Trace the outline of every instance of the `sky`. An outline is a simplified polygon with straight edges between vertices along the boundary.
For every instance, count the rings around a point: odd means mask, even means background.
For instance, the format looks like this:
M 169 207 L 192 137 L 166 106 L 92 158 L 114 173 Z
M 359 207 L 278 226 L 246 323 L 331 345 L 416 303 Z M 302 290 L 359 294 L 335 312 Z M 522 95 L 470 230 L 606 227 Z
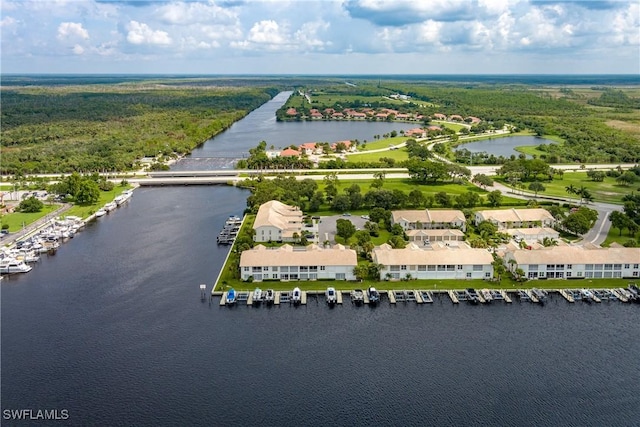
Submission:
M 0 0 L 1 73 L 252 74 L 640 74 L 640 0 L 591 1 L 587 0 L 273 0 L 18 0 Z

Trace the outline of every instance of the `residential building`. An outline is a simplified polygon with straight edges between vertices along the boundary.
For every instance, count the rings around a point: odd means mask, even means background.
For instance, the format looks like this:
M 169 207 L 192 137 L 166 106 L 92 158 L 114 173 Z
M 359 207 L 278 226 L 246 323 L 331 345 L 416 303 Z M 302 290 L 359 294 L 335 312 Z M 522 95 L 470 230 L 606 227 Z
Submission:
M 275 248 L 267 248 L 262 245 L 258 245 L 252 249 L 243 251 L 240 257 L 240 271 L 242 280 L 248 280 L 251 276 L 255 282 L 267 279 L 284 280 L 321 280 L 325 279 L 346 280 L 355 280 L 354 269 L 357 265 L 357 255 L 354 250 L 346 248 L 342 245 L 336 245 L 327 249 L 317 245 L 310 245 L 306 247 L 294 247 L 287 245 Z
M 556 221 L 554 217 L 549 212 L 542 208 L 522 209 L 514 209 L 482 210 L 475 213 L 475 225 L 487 220 L 497 226 L 499 230 L 518 228 L 549 227 L 553 227 Z
M 408 274 L 411 278 L 422 279 L 491 279 L 493 275 L 493 257 L 490 252 L 485 249 L 474 249 L 464 245 L 455 246 L 437 245 L 430 247 L 422 247 L 410 242 L 405 249 L 393 249 L 387 243 L 373 249 L 373 261 L 383 266 L 380 273 L 380 278 L 394 280 L 406 278 Z
M 303 230 L 302 211 L 297 207 L 290 206 L 276 200 L 272 200 L 261 205 L 256 215 L 253 228 L 255 230 L 254 241 L 259 242 L 267 242 L 271 241 L 276 242 L 292 242 L 296 240 L 295 235 L 300 236 Z
M 415 242 L 419 244 L 427 244 L 431 242 L 457 242 L 464 241 L 465 237 L 464 233 L 458 229 L 420 229 L 418 230 L 414 229 L 405 231 L 410 242 Z
M 301 153 L 298 151 L 291 148 L 286 148 L 280 152 L 280 156 L 283 157 L 296 157 L 300 156 Z
M 404 210 L 392 211 L 392 223 L 401 225 L 404 230 L 423 229 L 459 229 L 464 232 L 466 229 L 466 219 L 462 211 L 458 210 Z
M 638 278 L 640 274 L 640 248 L 627 248 L 623 247 L 609 248 L 604 248 L 589 246 L 554 246 L 550 247 L 542 247 L 536 250 L 518 249 L 507 251 L 504 258 L 506 266 L 514 273 L 517 269 L 522 269 L 525 278 L 532 279 L 559 278 Z
M 501 231 L 511 236 L 515 240 L 519 242 L 524 241 L 528 243 L 532 243 L 542 241 L 546 238 L 550 239 L 559 240 L 559 232 L 554 229 L 547 227 L 535 227 L 533 228 L 525 228 L 505 229 Z

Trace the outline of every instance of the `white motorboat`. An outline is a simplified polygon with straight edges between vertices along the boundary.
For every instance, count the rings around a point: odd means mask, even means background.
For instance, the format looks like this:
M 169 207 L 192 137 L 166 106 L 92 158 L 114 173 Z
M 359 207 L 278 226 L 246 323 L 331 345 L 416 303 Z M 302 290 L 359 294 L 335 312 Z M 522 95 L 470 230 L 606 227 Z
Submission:
M 273 289 L 267 289 L 263 294 L 263 298 L 266 304 L 273 304 L 275 296 L 275 291 L 274 293 Z
M 493 298 L 491 291 L 488 289 L 482 289 L 481 292 L 481 294 L 486 303 L 492 303 L 490 302 L 494 299 Z
M 95 213 L 96 218 L 97 217 L 101 217 L 107 214 L 106 210 L 102 209 L 98 209 Z
M 291 301 L 295 304 L 300 304 L 301 302 L 301 296 L 302 296 L 300 288 L 297 287 L 293 289 L 293 292 L 291 297 Z
M 125 191 L 115 198 L 114 201 L 117 205 L 118 206 L 120 206 L 125 203 L 131 198 L 133 191 L 134 190 L 125 190 Z
M 117 207 L 115 200 L 104 205 L 103 209 L 108 213 L 116 209 Z
M 0 262 L 0 273 L 4 274 L 25 273 L 31 271 L 32 267 L 26 264 L 24 261 L 9 257 L 7 258 L 3 258 Z
M 260 288 L 256 288 L 253 292 L 253 296 L 252 300 L 254 304 L 260 304 L 263 300 L 263 293 L 261 289 Z
M 335 288 L 331 287 L 328 287 L 325 292 L 326 302 L 330 305 L 334 305 L 337 301 L 337 294 Z
M 363 303 L 364 299 L 364 294 L 362 290 L 360 289 L 354 289 L 356 290 L 352 290 L 350 294 L 351 300 L 352 303 L 359 304 Z

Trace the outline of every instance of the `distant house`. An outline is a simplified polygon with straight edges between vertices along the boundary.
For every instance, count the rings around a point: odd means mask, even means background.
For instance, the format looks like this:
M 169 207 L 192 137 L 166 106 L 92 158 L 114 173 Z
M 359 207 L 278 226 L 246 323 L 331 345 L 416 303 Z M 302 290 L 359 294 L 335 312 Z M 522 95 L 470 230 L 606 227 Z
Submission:
M 446 120 L 447 118 L 447 116 L 443 114 L 439 113 L 435 113 L 434 115 L 433 113 L 433 118 L 437 120 Z
M 331 114 L 331 118 L 334 119 L 344 119 L 345 115 L 341 112 L 335 112 Z
M 404 134 L 405 136 L 410 137 L 418 138 L 422 138 L 426 136 L 426 133 L 424 129 L 418 128 L 413 128 L 415 129 L 410 129 L 405 131 Z
M 501 231 L 511 236 L 514 240 L 518 241 L 523 241 L 529 243 L 533 243 L 537 242 L 542 241 L 546 238 L 552 239 L 556 240 L 559 239 L 559 232 L 552 228 L 546 227 L 536 227 L 532 228 L 521 228 L 505 229 Z
M 465 231 L 466 229 L 466 218 L 462 211 L 458 210 L 427 210 L 402 210 L 392 211 L 392 223 L 401 225 L 404 230 L 427 229 L 452 229 L 456 228 Z
M 253 228 L 255 230 L 254 239 L 255 242 L 267 242 L 271 241 L 278 242 L 291 242 L 295 241 L 294 234 L 301 236 L 303 225 L 302 217 L 303 213 L 299 208 L 287 205 L 276 200 L 272 200 L 261 205 L 256 215 Z
M 388 118 L 389 114 L 384 112 L 380 112 L 374 115 L 378 119 L 382 120 L 386 120 Z
M 452 115 L 448 118 L 452 121 L 464 121 L 463 117 L 459 115 Z
M 491 279 L 493 275 L 493 256 L 485 249 L 474 249 L 464 245 L 459 247 L 453 246 L 422 247 L 410 242 L 405 249 L 393 249 L 387 243 L 373 249 L 372 256 L 374 262 L 383 266 L 380 272 L 380 280 L 388 277 L 393 280 L 405 278 L 409 274 L 412 278 L 423 279 Z
M 312 120 L 320 120 L 324 118 L 323 114 L 320 114 L 322 113 L 315 111 L 317 112 L 312 112 L 311 111 L 310 116 Z
M 430 131 L 441 131 L 442 129 L 441 127 L 433 125 L 429 126 L 428 126 L 427 130 Z
M 357 265 L 357 255 L 354 250 L 346 248 L 342 245 L 336 245 L 330 248 L 324 248 L 317 245 L 311 245 L 301 248 L 286 245 L 276 248 L 267 248 L 262 245 L 257 245 L 254 249 L 243 251 L 240 257 L 240 271 L 242 280 L 248 280 L 251 276 L 255 282 L 267 279 L 276 280 L 354 280 L 353 270 Z
M 518 228 L 547 227 L 553 227 L 556 221 L 554 217 L 549 212 L 544 209 L 539 208 L 527 209 L 514 209 L 484 210 L 476 212 L 474 221 L 476 225 L 484 221 L 488 221 L 494 224 L 501 230 L 505 229 Z
M 506 252 L 504 257 L 505 263 L 513 273 L 519 268 L 524 272 L 524 276 L 529 279 L 548 278 L 638 278 L 640 274 L 640 248 L 599 248 L 580 246 L 552 246 L 534 250 L 518 249 Z
M 309 143 L 304 143 L 302 144 L 298 147 L 301 153 L 307 154 L 308 155 L 314 154 L 318 154 L 322 153 L 322 147 L 317 144 L 314 142 L 307 142 Z
M 398 120 L 408 120 L 412 117 L 410 114 L 400 113 L 398 114 L 396 114 L 395 118 Z
M 296 116 L 298 113 L 296 109 L 292 107 L 287 109 L 286 114 L 289 116 Z
M 477 124 L 481 122 L 481 119 L 476 117 L 470 116 L 466 118 L 465 117 L 465 122 L 471 123 L 472 124 Z
M 336 152 L 338 144 L 342 143 L 346 147 L 346 151 L 353 152 L 356 148 L 352 141 L 348 140 L 343 140 L 345 141 L 339 141 L 330 145 L 331 149 Z
M 298 151 L 291 148 L 286 148 L 280 152 L 280 156 L 283 157 L 296 157 L 300 156 L 301 153 Z

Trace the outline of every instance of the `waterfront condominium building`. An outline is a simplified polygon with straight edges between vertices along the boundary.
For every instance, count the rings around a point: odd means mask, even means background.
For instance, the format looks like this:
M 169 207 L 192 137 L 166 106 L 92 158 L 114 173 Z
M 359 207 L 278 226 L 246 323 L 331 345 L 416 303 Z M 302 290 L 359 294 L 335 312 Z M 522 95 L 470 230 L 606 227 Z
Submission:
M 488 221 L 497 226 L 499 230 L 510 229 L 540 227 L 553 227 L 555 223 L 555 219 L 547 210 L 539 208 L 525 209 L 501 209 L 476 211 L 474 221 L 476 225 L 484 221 Z
M 579 246 L 554 246 L 531 250 L 518 249 L 506 251 L 504 259 L 507 266 L 514 273 L 518 268 L 522 269 L 525 278 L 531 279 L 548 278 L 638 278 L 640 274 L 640 248 L 628 248 L 622 247 L 606 248 Z
M 455 245 L 448 246 L 442 243 L 427 247 L 417 245 L 410 242 L 405 249 L 393 249 L 387 243 L 373 249 L 373 261 L 383 266 L 380 273 L 380 279 L 404 279 L 408 274 L 411 278 L 420 279 L 491 279 L 493 275 L 493 255 L 485 249 L 474 249 L 461 242 L 459 246 Z
M 300 238 L 303 228 L 303 212 L 297 207 L 290 206 L 276 200 L 272 200 L 261 205 L 256 216 L 253 227 L 255 231 L 254 242 L 292 242 L 296 240 L 296 236 Z
M 304 247 L 294 247 L 286 244 L 276 248 L 267 248 L 263 245 L 258 245 L 252 249 L 243 251 L 240 258 L 240 269 L 241 279 L 246 281 L 252 276 L 254 281 L 261 281 L 266 279 L 279 280 L 320 280 L 324 279 L 347 280 L 355 280 L 354 269 L 357 265 L 357 255 L 355 251 L 338 244 L 331 247 L 322 247 L 314 244 Z

